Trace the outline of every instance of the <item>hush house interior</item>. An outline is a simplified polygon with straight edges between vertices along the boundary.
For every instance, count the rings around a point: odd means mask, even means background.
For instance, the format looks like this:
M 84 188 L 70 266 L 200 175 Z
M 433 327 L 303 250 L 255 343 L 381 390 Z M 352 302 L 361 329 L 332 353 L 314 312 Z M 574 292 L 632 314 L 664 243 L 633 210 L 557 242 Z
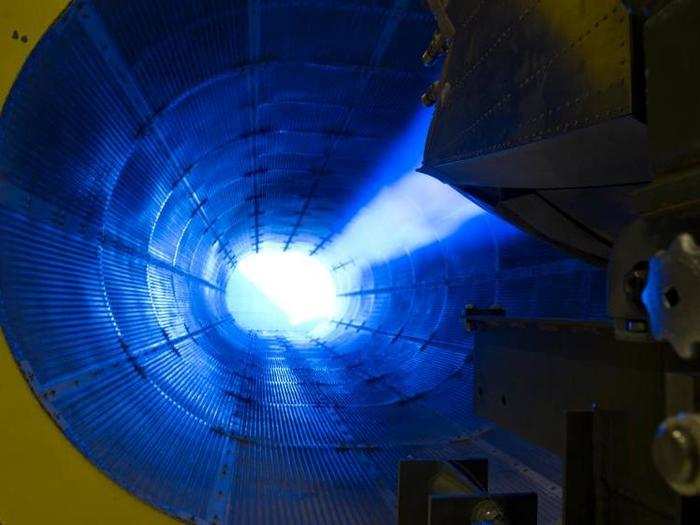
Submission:
M 536 492 L 541 523 L 556 523 L 562 514 L 562 454 L 529 443 L 475 413 L 475 396 L 485 398 L 497 410 L 528 409 L 499 386 L 474 375 L 474 339 L 461 318 L 466 305 L 502 309 L 513 317 L 601 321 L 607 319 L 605 269 L 577 259 L 494 215 L 486 197 L 478 205 L 461 191 L 419 171 L 433 110 L 420 106 L 421 94 L 441 75 L 441 64 L 425 67 L 419 60 L 435 29 L 435 16 L 418 0 L 301 0 L 249 1 L 83 0 L 71 2 L 34 48 L 4 104 L 0 126 L 0 321 L 13 356 L 39 400 L 73 445 L 103 473 L 132 494 L 172 516 L 197 523 L 389 523 L 396 521 L 399 461 L 417 459 L 487 458 L 489 489 L 501 493 Z M 506 118 L 488 125 L 512 126 Z

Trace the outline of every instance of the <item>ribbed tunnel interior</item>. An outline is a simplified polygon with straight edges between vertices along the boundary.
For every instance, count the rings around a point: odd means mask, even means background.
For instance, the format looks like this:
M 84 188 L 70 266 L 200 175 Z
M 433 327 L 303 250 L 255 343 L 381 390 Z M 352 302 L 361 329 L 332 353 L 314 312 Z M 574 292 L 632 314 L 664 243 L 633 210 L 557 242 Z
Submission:
M 502 305 L 513 315 L 603 318 L 604 274 L 522 234 L 485 213 L 477 213 L 448 236 L 361 262 L 342 238 L 345 227 L 382 186 L 395 181 L 412 169 L 401 162 L 407 149 L 419 159 L 426 116 L 416 107 L 422 90 L 438 73 L 417 60 L 435 25 L 421 1 L 283 0 L 265 2 L 95 0 L 74 2 L 40 42 L 17 80 L 0 120 L 0 279 L 2 324 L 13 353 L 41 400 L 72 442 L 97 466 L 131 492 L 176 516 L 191 520 L 239 523 L 385 523 L 395 518 L 396 463 L 406 457 L 453 457 L 494 454 L 496 483 L 502 490 L 532 489 L 532 480 L 514 474 L 505 457 L 517 456 L 525 447 L 472 414 L 472 340 L 459 323 L 464 304 Z M 343 311 L 322 334 L 257 332 L 239 326 L 226 306 L 226 285 L 241 256 L 271 246 L 313 254 L 332 270 Z M 558 480 L 557 461 L 529 448 L 520 460 Z M 539 502 L 555 514 L 559 494 L 552 488 Z

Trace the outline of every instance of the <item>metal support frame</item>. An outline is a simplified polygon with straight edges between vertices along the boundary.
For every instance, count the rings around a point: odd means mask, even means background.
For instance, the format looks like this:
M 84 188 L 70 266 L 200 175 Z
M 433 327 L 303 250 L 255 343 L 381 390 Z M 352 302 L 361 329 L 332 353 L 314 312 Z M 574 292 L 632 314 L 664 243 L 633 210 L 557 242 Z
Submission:
M 477 458 L 449 461 L 425 460 L 402 461 L 399 466 L 398 495 L 398 525 L 454 525 L 466 523 L 499 522 L 493 519 L 502 518 L 504 523 L 512 523 L 522 525 L 535 525 L 537 521 L 537 493 L 491 494 L 488 489 L 488 460 Z
M 605 323 L 584 323 L 573 320 L 508 318 L 499 310 L 471 308 L 465 310 L 465 323 L 474 331 L 475 401 L 476 413 L 536 444 L 553 451 L 566 460 L 566 482 L 565 505 L 568 524 L 616 524 L 661 523 L 680 518 L 682 500 L 666 486 L 654 467 L 651 451 L 656 426 L 666 413 L 665 396 L 668 373 L 685 365 L 669 353 L 666 345 L 658 343 L 644 344 L 616 341 L 612 325 Z M 677 388 L 676 403 L 688 403 L 689 387 L 682 385 Z

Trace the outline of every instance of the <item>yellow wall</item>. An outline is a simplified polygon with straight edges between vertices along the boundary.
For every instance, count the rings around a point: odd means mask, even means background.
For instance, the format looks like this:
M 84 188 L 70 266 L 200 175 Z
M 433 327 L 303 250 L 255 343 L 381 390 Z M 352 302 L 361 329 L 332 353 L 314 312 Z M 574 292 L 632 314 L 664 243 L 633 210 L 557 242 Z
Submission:
M 145 504 L 119 487 L 89 463 L 69 442 L 39 404 L 20 372 L 3 337 L 0 333 L 0 525 L 48 524 L 99 525 L 103 524 L 174 523 L 174 520 Z M 66 6 L 66 0 L 0 0 L 0 105 L 1 107 L 19 70 L 33 47 L 50 24 Z M 18 39 L 11 38 L 15 30 L 20 34 Z M 20 37 L 27 35 L 27 44 Z

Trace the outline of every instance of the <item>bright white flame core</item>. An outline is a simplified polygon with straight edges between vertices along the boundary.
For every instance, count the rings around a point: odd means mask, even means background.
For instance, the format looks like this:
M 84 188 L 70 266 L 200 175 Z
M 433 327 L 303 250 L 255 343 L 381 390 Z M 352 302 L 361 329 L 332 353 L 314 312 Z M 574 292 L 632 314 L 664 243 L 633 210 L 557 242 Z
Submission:
M 332 319 L 337 313 L 338 305 L 334 280 L 329 269 L 319 259 L 297 251 L 284 251 L 280 249 L 265 249 L 257 253 L 251 252 L 240 259 L 227 287 L 227 304 L 234 317 L 243 326 L 250 329 L 272 330 L 285 328 L 285 325 L 295 327 L 309 323 Z

